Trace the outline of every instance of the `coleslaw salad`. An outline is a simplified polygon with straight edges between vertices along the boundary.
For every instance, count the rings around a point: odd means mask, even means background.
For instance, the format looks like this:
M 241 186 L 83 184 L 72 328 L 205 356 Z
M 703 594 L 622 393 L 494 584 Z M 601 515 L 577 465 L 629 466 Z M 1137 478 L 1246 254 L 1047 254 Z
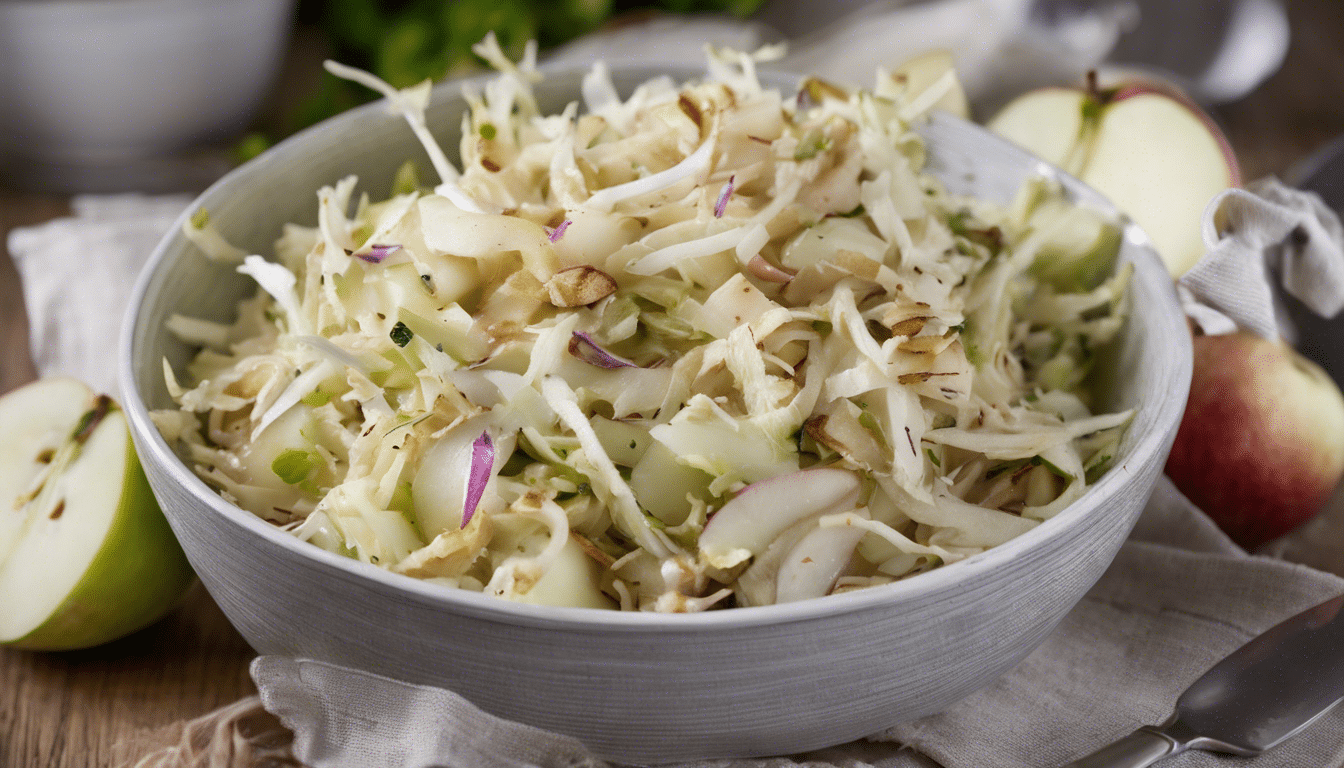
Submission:
M 178 409 L 153 412 L 157 427 L 225 498 L 315 545 L 407 576 L 526 602 L 633 610 L 693 611 L 799 600 L 904 579 L 999 545 L 1060 512 L 1106 469 L 1131 413 L 1092 414 L 1086 373 L 1124 323 L 1129 269 L 1115 266 L 1120 226 L 1096 211 L 1072 205 L 1045 179 L 1027 183 L 1011 207 L 952 197 L 923 172 L 923 144 L 910 129 L 939 94 L 909 92 L 900 78 L 879 72 L 873 91 L 851 91 L 811 79 L 794 98 L 760 86 L 754 67 L 769 52 L 710 51 L 706 78 L 692 84 L 653 79 L 622 99 L 600 64 L 585 78 L 581 101 L 552 116 L 540 113 L 530 87 L 541 79 L 534 52 L 512 63 L 489 38 L 476 49 L 501 72 L 480 93 L 468 92 L 457 169 L 434 139 L 424 117 L 429 84 L 399 91 L 359 71 L 329 63 L 332 72 L 380 90 L 425 145 L 437 183 L 423 186 L 409 164 L 386 200 L 357 196 L 354 177 L 318 191 L 318 226 L 287 225 L 270 260 L 232 248 L 200 210 L 185 230 L 209 257 L 235 264 L 261 287 L 229 325 L 174 315 L 168 328 L 202 350 L 181 377 L 165 364 L 165 377 Z

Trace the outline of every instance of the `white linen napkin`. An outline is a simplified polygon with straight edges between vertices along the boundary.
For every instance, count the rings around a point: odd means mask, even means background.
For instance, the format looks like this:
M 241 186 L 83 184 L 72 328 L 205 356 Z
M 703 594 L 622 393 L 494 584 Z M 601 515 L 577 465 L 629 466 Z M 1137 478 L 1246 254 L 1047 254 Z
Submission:
M 1207 334 L 1227 334 L 1239 327 L 1268 338 L 1291 335 L 1273 289 L 1273 275 L 1277 274 L 1284 289 L 1322 317 L 1332 317 L 1344 308 L 1344 229 L 1335 213 L 1315 194 L 1289 188 L 1273 177 L 1248 183 L 1243 189 L 1229 189 L 1216 197 L 1208 204 L 1202 223 L 1207 254 L 1178 281 L 1185 311 Z
M 148 196 L 130 194 L 102 196 L 77 196 L 71 200 L 72 216 L 11 231 L 7 244 L 20 276 L 29 324 L 30 348 L 37 371 L 43 376 L 64 375 L 82 380 L 99 392 L 117 395 L 116 351 L 120 326 L 135 279 L 150 253 L 192 198 L 184 196 Z

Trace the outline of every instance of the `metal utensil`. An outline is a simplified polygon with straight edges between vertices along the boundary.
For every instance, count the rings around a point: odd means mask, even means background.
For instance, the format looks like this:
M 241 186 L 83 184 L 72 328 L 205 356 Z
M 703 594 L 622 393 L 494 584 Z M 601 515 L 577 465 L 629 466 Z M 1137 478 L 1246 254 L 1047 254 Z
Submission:
M 1179 697 L 1173 717 L 1161 726 L 1145 726 L 1094 753 L 1070 764 L 1064 768 L 1141 768 L 1191 748 L 1245 756 L 1256 755 L 1301 731 L 1344 699 L 1344 596 L 1340 596 L 1292 617 L 1256 637 L 1211 668 Z

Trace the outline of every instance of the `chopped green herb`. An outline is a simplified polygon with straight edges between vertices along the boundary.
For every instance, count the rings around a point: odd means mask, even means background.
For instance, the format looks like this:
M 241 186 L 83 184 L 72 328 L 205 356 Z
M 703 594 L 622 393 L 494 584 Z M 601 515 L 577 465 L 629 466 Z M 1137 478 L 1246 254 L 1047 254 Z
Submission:
M 389 335 L 392 341 L 399 347 L 404 347 L 410 342 L 414 335 L 408 327 L 403 323 L 399 321 L 392 328 Z
M 483 123 L 479 129 L 479 135 L 486 140 L 492 140 L 496 137 L 497 133 L 495 126 L 490 123 Z
M 240 163 L 249 161 L 269 149 L 272 144 L 271 139 L 263 133 L 257 132 L 252 132 L 245 135 L 234 148 L 233 152 L 236 160 Z
M 968 230 L 966 223 L 969 213 L 965 210 L 958 210 L 949 216 L 948 221 L 948 225 L 953 234 L 964 236 Z
M 204 229 L 209 223 L 210 217 L 207 209 L 203 207 L 198 209 L 190 218 L 190 223 L 192 227 L 198 230 Z
M 926 454 L 933 465 L 938 468 L 941 468 L 941 461 L 931 448 L 926 448 Z

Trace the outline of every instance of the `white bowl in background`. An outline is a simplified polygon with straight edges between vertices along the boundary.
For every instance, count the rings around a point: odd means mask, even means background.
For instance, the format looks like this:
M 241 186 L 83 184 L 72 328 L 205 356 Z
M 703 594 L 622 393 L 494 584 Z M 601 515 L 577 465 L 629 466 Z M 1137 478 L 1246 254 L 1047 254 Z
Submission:
M 230 321 L 236 300 L 254 292 L 248 279 L 206 259 L 176 229 L 158 246 L 138 284 L 121 343 L 121 386 L 139 455 L 171 525 L 208 590 L 247 641 L 260 653 L 314 658 L 422 684 L 449 687 L 493 714 L 578 737 L 598 754 L 621 761 L 645 762 L 790 753 L 837 744 L 944 709 L 1007 671 L 1039 644 L 1107 568 L 1141 510 L 1162 467 L 1182 411 L 1191 371 L 1189 335 L 1168 273 L 1142 233 L 1131 224 L 1125 230 L 1121 258 L 1134 264 L 1134 313 L 1100 372 L 1108 407 L 1139 407 L 1114 467 L 1073 506 L 1016 539 L 976 556 L 894 584 L 790 604 L 673 615 L 525 605 L 428 584 L 321 550 L 224 501 L 178 458 L 150 422 L 148 409 L 173 407 L 162 377 L 164 359 L 180 371 L 195 352 L 165 330 L 165 321 L 174 311 Z M 285 141 L 215 184 L 196 201 L 229 239 L 250 252 L 268 253 L 284 222 L 315 223 L 315 190 L 353 172 L 372 196 L 382 197 L 403 160 L 425 157 L 406 125 L 380 102 L 347 112 Z M 1054 174 L 1080 202 L 1113 211 L 1101 196 L 985 130 L 944 115 L 923 126 L 933 171 L 951 190 L 1007 202 L 1029 173 Z M 456 84 L 437 87 L 427 119 L 444 147 L 455 148 L 464 104 Z M 578 97 L 582 72 L 553 73 L 536 88 L 540 106 L 549 112 Z M 689 78 L 698 71 L 623 67 L 612 74 L 623 94 L 657 73 Z M 768 84 L 791 90 L 797 81 L 774 73 Z
M 165 158 L 203 144 L 228 140 L 247 128 L 275 78 L 291 30 L 295 0 L 0 0 L 0 171 L 12 185 L 55 191 L 184 188 L 161 176 L 174 170 Z

